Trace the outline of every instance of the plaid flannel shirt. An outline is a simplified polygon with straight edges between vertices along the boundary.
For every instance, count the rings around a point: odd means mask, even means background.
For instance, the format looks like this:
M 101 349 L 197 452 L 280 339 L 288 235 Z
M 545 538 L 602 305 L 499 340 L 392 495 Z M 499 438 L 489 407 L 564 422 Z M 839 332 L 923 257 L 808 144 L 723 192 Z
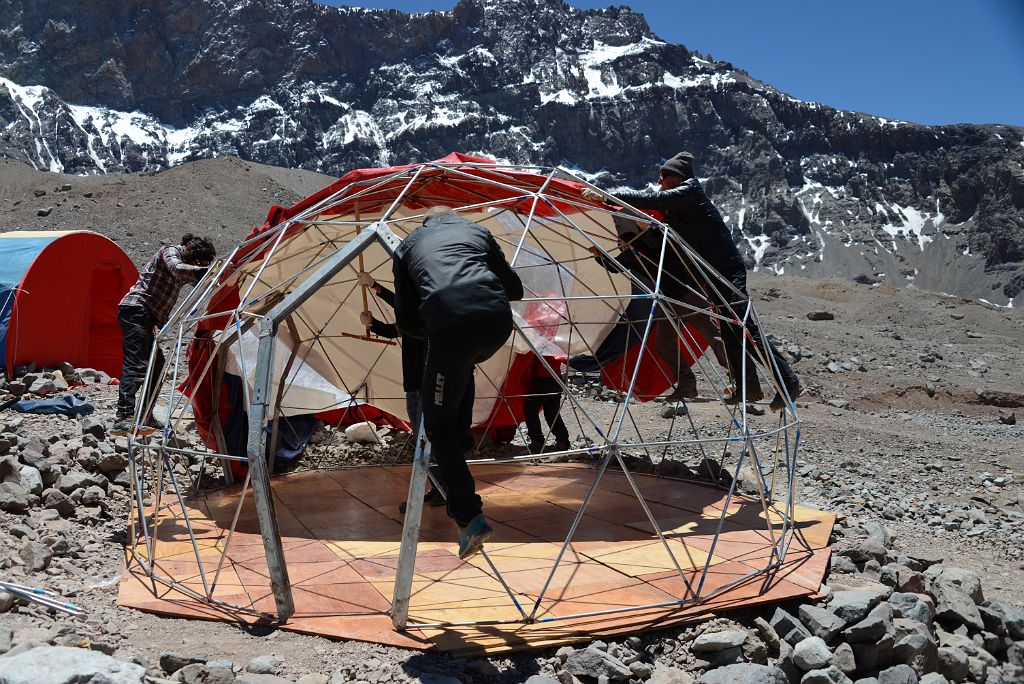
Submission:
M 204 267 L 187 264 L 181 260 L 181 247 L 177 245 L 163 245 L 143 269 L 138 280 L 121 300 L 120 305 L 144 307 L 150 314 L 155 325 L 162 326 L 166 323 L 177 300 L 182 286 L 194 282 L 198 273 L 204 270 Z

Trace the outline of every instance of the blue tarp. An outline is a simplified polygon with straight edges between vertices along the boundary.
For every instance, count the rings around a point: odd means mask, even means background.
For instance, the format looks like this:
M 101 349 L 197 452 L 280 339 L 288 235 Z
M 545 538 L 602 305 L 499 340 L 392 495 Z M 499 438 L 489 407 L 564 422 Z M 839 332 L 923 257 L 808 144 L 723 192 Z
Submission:
M 81 393 L 36 400 L 22 400 L 13 404 L 13 409 L 22 413 L 49 414 L 72 416 L 86 416 L 94 413 L 94 407 Z
M 12 237 L 0 238 L 0 368 L 4 364 L 6 357 L 6 348 L 9 322 L 16 295 L 16 290 L 31 265 L 41 251 L 64 233 L 56 233 L 52 236 Z

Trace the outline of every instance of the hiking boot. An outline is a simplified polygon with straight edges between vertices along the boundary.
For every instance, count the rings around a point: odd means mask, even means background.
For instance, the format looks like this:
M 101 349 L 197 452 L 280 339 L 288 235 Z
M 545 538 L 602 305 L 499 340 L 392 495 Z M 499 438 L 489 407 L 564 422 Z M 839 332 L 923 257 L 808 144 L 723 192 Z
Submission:
M 671 393 L 665 397 L 665 402 L 677 402 L 686 399 L 696 399 L 699 395 L 695 384 L 678 384 Z
M 543 440 L 533 440 L 531 439 L 527 446 L 529 453 L 534 455 L 543 453 L 545 445 Z
M 143 425 L 134 430 L 134 420 L 130 417 L 125 418 L 115 418 L 115 422 L 107 434 L 114 436 L 126 436 L 130 434 L 137 436 L 147 436 L 153 434 L 157 429 Z
M 424 502 L 428 505 L 434 507 L 446 506 L 446 500 L 445 498 L 439 489 L 433 487 L 424 495 Z
M 466 560 L 481 551 L 485 542 L 493 535 L 493 530 L 481 513 L 473 518 L 468 525 L 459 527 L 459 559 Z
M 780 411 L 784 410 L 788 403 L 782 393 L 777 393 L 768 407 L 772 411 Z M 798 380 L 795 385 L 796 386 L 786 388 L 789 395 L 789 401 L 794 402 L 802 393 L 802 389 Z
M 744 403 L 744 399 L 736 389 L 731 386 L 723 390 L 724 404 L 732 406 Z M 760 387 L 755 389 L 748 389 L 745 399 L 745 403 L 755 403 L 764 399 L 764 393 Z
M 571 447 L 570 443 L 567 441 L 556 441 L 553 445 L 545 446 L 541 451 L 541 453 L 551 453 L 568 451 Z

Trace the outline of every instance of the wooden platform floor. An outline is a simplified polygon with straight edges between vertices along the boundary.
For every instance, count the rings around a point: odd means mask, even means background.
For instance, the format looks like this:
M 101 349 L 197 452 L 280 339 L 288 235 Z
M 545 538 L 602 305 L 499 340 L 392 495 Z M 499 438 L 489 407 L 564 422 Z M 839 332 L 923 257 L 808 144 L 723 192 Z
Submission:
M 389 615 L 402 528 L 398 504 L 407 497 L 409 466 L 304 472 L 273 479 L 273 490 L 297 613 L 280 628 L 305 633 L 471 655 L 547 646 L 650 630 L 704 619 L 729 609 L 817 594 L 828 563 L 833 514 L 798 506 L 796 535 L 781 567 L 741 579 L 764 568 L 771 557 L 772 537 L 759 500 L 734 496 L 717 542 L 714 538 L 725 502 L 725 492 L 705 486 L 635 474 L 634 478 L 665 535 L 672 556 L 654 532 L 623 473 L 607 471 L 537 611 L 538 622 L 524 625 L 512 600 L 481 554 L 465 563 L 457 558 L 456 529 L 441 508 L 425 507 L 410 610 L 410 623 L 513 621 L 505 624 L 393 630 Z M 522 607 L 529 611 L 535 605 L 578 507 L 597 473 L 584 465 L 493 464 L 473 466 L 485 512 L 496 532 L 485 550 Z M 199 550 L 198 560 L 182 518 L 162 517 L 157 529 L 157 572 L 201 594 L 216 572 L 241 490 L 237 486 L 188 501 L 189 515 Z M 246 498 L 213 597 L 256 612 L 276 613 L 251 493 Z M 188 618 L 256 622 L 259 615 L 203 602 L 148 578 L 139 564 L 131 561 L 120 587 L 119 604 L 154 613 Z M 668 602 L 693 596 L 682 577 L 696 590 L 707 560 L 711 561 L 700 588 L 704 601 L 618 614 L 550 620 L 580 613 Z M 771 528 L 777 536 L 783 527 L 775 519 Z

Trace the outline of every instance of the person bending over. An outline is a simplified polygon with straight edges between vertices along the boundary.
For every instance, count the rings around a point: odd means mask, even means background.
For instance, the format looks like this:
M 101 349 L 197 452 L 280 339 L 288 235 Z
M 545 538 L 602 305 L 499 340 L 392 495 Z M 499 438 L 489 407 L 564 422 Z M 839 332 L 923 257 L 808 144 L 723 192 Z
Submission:
M 683 238 L 699 256 L 728 280 L 740 294 L 739 302 L 729 302 L 737 297 L 729 292 L 709 293 L 721 312 L 728 316 L 729 303 L 741 316 L 749 297 L 746 287 L 746 267 L 721 214 L 704 192 L 693 171 L 694 156 L 688 152 L 680 152 L 660 166 L 659 180 L 660 190 L 630 190 L 616 192 L 616 198 L 638 209 L 665 211 L 665 222 Z M 759 401 L 763 395 L 752 356 L 743 354 L 743 328 L 723 320 L 720 329 L 732 377 L 738 381 L 746 368 L 746 400 Z M 772 369 L 780 387 L 785 388 L 791 402 L 801 393 L 800 382 L 789 364 L 769 341 L 765 348 L 753 317 L 747 319 L 746 327 L 755 345 Z M 678 250 L 668 249 L 662 278 L 663 292 L 674 299 L 684 299 L 680 295 L 689 289 L 681 286 L 698 272 L 691 262 L 678 254 L 679 266 L 670 265 L 667 255 Z M 786 404 L 786 398 L 778 392 L 771 403 L 771 410 L 781 410 Z M 584 198 L 594 201 L 605 201 L 602 194 L 586 188 L 582 193 Z M 743 400 L 742 392 L 737 387 L 730 400 L 735 403 Z
M 184 285 L 197 283 L 207 271 L 216 255 L 215 248 L 209 238 L 185 234 L 178 245 L 164 244 L 143 268 L 137 281 L 124 296 L 118 305 L 118 318 L 122 332 L 123 354 L 123 368 L 120 381 L 115 421 L 110 433 L 117 435 L 127 434 L 131 429 L 136 407 L 136 395 L 144 381 L 149 360 L 155 341 L 155 332 L 166 324 Z M 163 369 L 164 357 L 158 347 L 154 357 L 154 381 L 143 399 L 144 418 L 142 424 L 151 428 L 155 423 L 152 417 L 153 402 L 160 383 L 156 381 Z
M 427 344 L 422 386 L 423 422 L 447 490 L 447 513 L 459 527 L 459 557 L 465 559 L 477 553 L 493 532 L 482 513 L 482 504 L 466 461 L 465 446 L 469 437 L 475 393 L 473 367 L 491 357 L 508 339 L 514 328 L 510 303 L 523 298 L 522 284 L 491 232 L 459 216 L 445 206 L 429 209 L 422 226 L 413 231 L 395 251 L 393 262 L 396 322 L 400 334 L 422 336 Z
M 665 303 L 665 315 L 659 316 L 654 323 L 654 347 L 660 357 L 669 365 L 670 379 L 674 384 L 674 389 L 665 399 L 670 402 L 696 398 L 698 394 L 696 377 L 691 367 L 681 356 L 680 337 L 691 350 L 697 343 L 687 331 L 686 325 L 691 326 L 707 341 L 720 366 L 729 372 L 729 364 L 722 341 L 717 320 L 706 312 L 710 304 L 704 290 L 690 274 L 692 265 L 689 259 L 669 247 L 665 255 L 661 290 L 674 299 L 680 300 L 681 304 Z M 660 232 L 650 228 L 651 222 L 631 220 L 616 216 L 614 220 L 619 234 L 620 250 L 613 261 L 606 259 L 597 247 L 590 247 L 597 262 L 609 272 L 628 271 L 638 280 L 651 288 L 657 280 L 657 267 L 661 260 L 663 236 Z

